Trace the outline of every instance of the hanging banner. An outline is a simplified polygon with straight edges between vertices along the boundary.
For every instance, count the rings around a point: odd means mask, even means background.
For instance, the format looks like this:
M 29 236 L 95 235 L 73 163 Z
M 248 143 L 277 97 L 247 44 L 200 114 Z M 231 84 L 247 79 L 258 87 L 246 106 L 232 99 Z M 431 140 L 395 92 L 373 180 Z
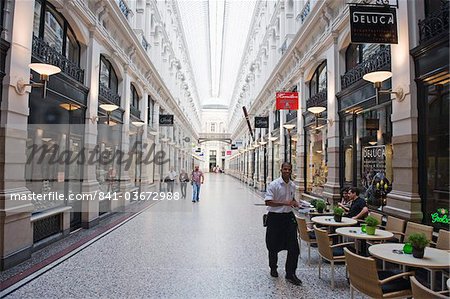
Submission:
M 276 95 L 276 110 L 298 110 L 298 92 L 277 92 Z
M 352 43 L 367 43 L 390 44 L 398 44 L 397 27 L 396 9 L 388 6 L 370 6 L 359 5 L 355 6 L 350 6 L 350 16 L 351 38 Z
M 161 114 L 160 116 L 159 114 L 159 125 L 164 126 L 170 126 L 174 124 L 174 115 L 165 115 Z
M 255 117 L 255 128 L 269 128 L 269 117 Z

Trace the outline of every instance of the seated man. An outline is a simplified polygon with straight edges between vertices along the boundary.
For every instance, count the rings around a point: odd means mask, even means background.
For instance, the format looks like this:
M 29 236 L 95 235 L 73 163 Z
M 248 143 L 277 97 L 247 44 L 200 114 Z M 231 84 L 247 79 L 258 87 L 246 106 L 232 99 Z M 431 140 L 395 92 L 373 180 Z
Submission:
M 360 192 L 358 188 L 354 187 L 352 187 L 348 189 L 348 196 L 350 200 L 351 204 L 350 208 L 346 216 L 355 219 L 364 219 L 368 212 L 368 208 L 367 208 L 365 200 L 359 197 Z

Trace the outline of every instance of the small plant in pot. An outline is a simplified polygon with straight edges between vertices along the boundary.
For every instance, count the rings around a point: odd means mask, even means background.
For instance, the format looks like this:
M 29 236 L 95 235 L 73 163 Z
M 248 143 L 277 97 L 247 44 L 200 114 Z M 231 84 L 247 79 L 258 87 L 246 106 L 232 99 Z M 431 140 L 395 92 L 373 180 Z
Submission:
M 319 213 L 323 213 L 324 210 L 326 206 L 325 202 L 322 200 L 318 200 L 316 203 L 316 208 L 318 212 Z
M 344 213 L 344 209 L 339 207 L 335 207 L 334 210 L 334 219 L 336 222 L 340 222 L 342 221 L 342 217 Z
M 379 224 L 379 221 L 375 218 L 373 216 L 369 216 L 365 219 L 366 225 L 366 233 L 369 235 L 374 235 L 375 233 L 376 228 Z
M 425 247 L 427 247 L 429 243 L 429 241 L 423 233 L 411 233 L 409 237 L 408 236 L 408 241 L 412 246 L 413 250 L 412 251 L 413 256 L 417 258 L 423 258 L 425 249 Z

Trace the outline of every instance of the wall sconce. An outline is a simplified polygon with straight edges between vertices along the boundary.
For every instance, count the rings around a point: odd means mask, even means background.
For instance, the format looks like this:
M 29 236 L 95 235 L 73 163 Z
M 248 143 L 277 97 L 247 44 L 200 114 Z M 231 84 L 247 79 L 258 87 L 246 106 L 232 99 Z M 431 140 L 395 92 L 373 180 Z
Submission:
M 267 141 L 264 140 L 262 136 L 261 138 L 261 141 L 259 141 L 259 144 L 262 145 L 262 146 L 267 144 Z
M 323 128 L 327 123 L 331 125 L 329 126 L 333 126 L 333 120 L 331 119 L 320 118 L 318 114 L 315 114 L 315 125 L 314 129 L 318 130 L 319 129 Z M 325 123 L 319 124 L 320 119 L 321 120 L 326 122 Z
M 68 111 L 73 111 L 78 109 L 82 107 L 81 106 L 76 104 L 68 103 L 61 103 L 63 104 L 58 105 L 62 108 Z
M 110 125 L 110 116 L 112 112 L 119 108 L 120 107 L 114 104 L 100 104 L 99 107 L 107 112 L 107 124 Z M 114 122 L 114 125 L 118 123 Z
M 316 115 L 321 113 L 325 111 L 326 109 L 326 107 L 322 106 L 313 106 L 306 109 L 308 110 L 308 111 Z
M 392 77 L 392 72 L 388 71 L 374 71 L 376 72 L 371 72 L 364 75 L 363 78 L 365 80 L 373 83 L 374 87 L 376 90 L 376 97 L 378 98 L 379 93 L 384 94 L 395 94 L 395 99 L 399 101 L 399 102 L 403 101 L 406 95 L 401 87 L 399 87 L 396 91 L 388 90 L 381 90 L 381 88 L 382 82 Z
M 167 137 L 163 137 L 159 140 L 162 142 L 167 142 L 171 139 Z
M 17 93 L 21 95 L 25 93 L 27 86 L 42 88 L 42 98 L 46 98 L 46 94 L 48 79 L 49 81 L 49 76 L 61 72 L 61 69 L 58 67 L 53 65 L 42 63 L 32 63 L 28 66 L 40 75 L 41 83 L 25 83 L 21 77 L 17 82 L 15 88 Z
M 149 133 L 154 136 L 157 136 L 159 133 L 157 131 L 151 130 L 150 129 Z
M 139 128 L 143 126 L 145 123 L 141 120 L 139 121 L 132 121 L 132 124 L 137 127 Z

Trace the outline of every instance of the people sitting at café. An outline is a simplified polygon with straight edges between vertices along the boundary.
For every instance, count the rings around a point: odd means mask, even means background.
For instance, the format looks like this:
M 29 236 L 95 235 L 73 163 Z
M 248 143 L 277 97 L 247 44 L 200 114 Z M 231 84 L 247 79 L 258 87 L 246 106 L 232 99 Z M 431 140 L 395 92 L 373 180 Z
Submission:
M 342 208 L 347 212 L 349 211 L 351 204 L 351 202 L 348 196 L 348 191 L 349 187 L 346 187 L 341 190 L 341 202 L 338 203 L 338 206 Z
M 363 198 L 359 197 L 360 191 L 357 187 L 352 187 L 348 189 L 348 196 L 351 203 L 348 213 L 345 215 L 353 219 L 364 219 L 365 217 L 368 213 L 368 209 L 366 205 L 366 201 Z

